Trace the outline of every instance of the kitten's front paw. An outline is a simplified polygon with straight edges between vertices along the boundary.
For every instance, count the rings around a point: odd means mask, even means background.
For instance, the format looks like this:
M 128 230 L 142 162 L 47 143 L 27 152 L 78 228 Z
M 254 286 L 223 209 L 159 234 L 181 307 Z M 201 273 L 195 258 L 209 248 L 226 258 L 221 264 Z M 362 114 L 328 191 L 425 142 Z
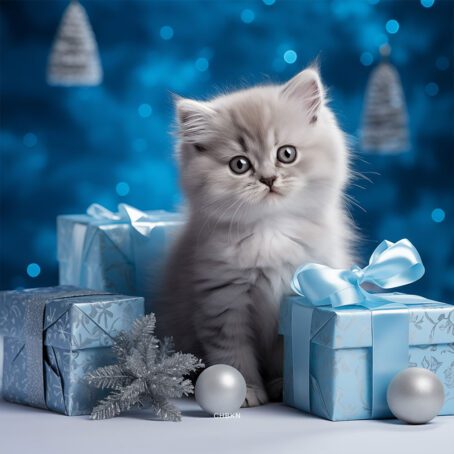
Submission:
M 247 392 L 245 400 L 242 407 L 253 407 L 265 404 L 269 401 L 268 396 L 265 390 L 260 387 L 247 385 Z

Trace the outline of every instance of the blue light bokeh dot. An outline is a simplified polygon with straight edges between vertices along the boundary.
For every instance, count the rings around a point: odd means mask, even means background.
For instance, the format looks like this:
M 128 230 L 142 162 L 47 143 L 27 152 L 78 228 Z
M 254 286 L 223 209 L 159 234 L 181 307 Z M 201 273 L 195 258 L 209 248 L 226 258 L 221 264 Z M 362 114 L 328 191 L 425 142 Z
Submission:
M 434 82 L 431 82 L 425 85 L 425 91 L 427 95 L 432 97 L 437 95 L 439 91 L 439 89 L 438 85 Z
M 36 263 L 29 263 L 27 267 L 27 273 L 29 277 L 35 278 L 40 275 L 41 271 L 41 267 Z
M 363 52 L 360 57 L 360 62 L 365 66 L 369 66 L 373 63 L 374 59 L 373 55 L 369 52 Z
M 209 66 L 209 63 L 207 58 L 201 57 L 197 59 L 195 63 L 195 66 L 198 71 L 203 72 L 207 70 Z
M 162 26 L 160 30 L 160 35 L 163 40 L 169 40 L 173 38 L 174 32 L 173 28 L 171 26 L 165 25 L 166 26 Z
M 250 9 L 244 9 L 241 13 L 241 19 L 244 23 L 249 24 L 253 22 L 255 18 L 255 12 Z
M 274 4 L 276 0 L 262 0 L 265 5 L 270 6 Z
M 146 103 L 142 103 L 138 108 L 138 113 L 142 118 L 146 118 L 150 117 L 152 113 L 152 109 L 150 105 Z
M 26 147 L 30 148 L 34 147 L 37 143 L 38 142 L 37 137 L 34 133 L 28 132 L 23 137 L 23 143 Z
M 441 56 L 437 58 L 436 62 L 436 66 L 438 70 L 444 71 L 448 69 L 450 64 L 449 59 L 445 56 Z
M 432 211 L 431 216 L 433 221 L 437 223 L 439 223 L 443 222 L 446 216 L 446 215 L 444 210 L 440 208 L 436 208 Z
M 124 182 L 118 182 L 116 186 L 116 191 L 118 195 L 123 197 L 129 194 L 130 190 L 130 187 L 128 183 Z
M 391 19 L 386 22 L 386 31 L 391 34 L 393 34 L 397 33 L 400 27 L 398 21 L 394 19 Z
M 429 8 L 433 6 L 435 2 L 435 0 L 420 0 L 421 5 L 426 8 Z
M 283 55 L 284 61 L 288 64 L 292 64 L 296 62 L 297 60 L 297 54 L 294 50 L 290 49 L 288 50 L 286 50 Z

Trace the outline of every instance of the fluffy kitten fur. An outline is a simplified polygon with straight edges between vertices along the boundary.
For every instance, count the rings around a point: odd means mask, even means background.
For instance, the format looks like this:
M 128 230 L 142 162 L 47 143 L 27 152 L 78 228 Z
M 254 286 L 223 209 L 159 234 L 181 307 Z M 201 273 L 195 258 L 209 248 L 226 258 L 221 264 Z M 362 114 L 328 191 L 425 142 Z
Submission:
M 296 268 L 306 262 L 319 262 L 335 267 L 349 266 L 351 229 L 343 208 L 343 191 L 349 176 L 348 153 L 344 136 L 326 103 L 324 91 L 317 69 L 309 67 L 285 84 L 260 86 L 220 96 L 206 102 L 178 98 L 176 104 L 179 134 L 178 152 L 182 185 L 188 201 L 189 219 L 169 261 L 164 296 L 157 310 L 162 333 L 172 335 L 178 349 L 197 354 L 209 365 L 220 363 L 232 365 L 241 371 L 248 385 L 245 406 L 255 406 L 280 397 L 282 383 L 282 347 L 278 329 L 278 308 L 282 295 L 290 293 L 290 281 Z M 228 163 L 235 156 L 247 157 L 253 165 L 249 171 L 240 175 L 233 173 Z M 294 163 L 284 164 L 277 160 L 277 150 L 283 145 L 292 145 L 298 151 Z M 276 177 L 271 190 L 263 178 Z

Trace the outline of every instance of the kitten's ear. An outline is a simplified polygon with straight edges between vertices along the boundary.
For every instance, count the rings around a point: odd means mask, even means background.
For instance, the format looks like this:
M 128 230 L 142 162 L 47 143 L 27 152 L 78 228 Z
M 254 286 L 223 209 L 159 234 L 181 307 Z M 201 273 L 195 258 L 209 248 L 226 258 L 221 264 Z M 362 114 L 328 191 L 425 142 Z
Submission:
M 318 69 L 314 67 L 309 68 L 304 70 L 295 76 L 284 85 L 281 92 L 283 96 L 302 102 L 305 108 L 309 113 L 311 123 L 317 121 L 317 113 L 324 101 L 324 89 L 320 77 Z
M 179 97 L 175 97 L 176 110 L 180 137 L 184 142 L 196 144 L 205 140 L 212 129 L 212 124 L 215 113 L 214 109 L 208 103 Z

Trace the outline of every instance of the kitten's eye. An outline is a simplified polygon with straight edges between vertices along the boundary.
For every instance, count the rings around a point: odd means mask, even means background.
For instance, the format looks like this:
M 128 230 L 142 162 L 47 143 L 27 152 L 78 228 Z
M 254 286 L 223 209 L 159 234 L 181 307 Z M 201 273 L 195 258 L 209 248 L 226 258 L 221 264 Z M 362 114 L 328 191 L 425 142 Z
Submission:
M 195 149 L 199 152 L 205 152 L 206 150 L 205 146 L 201 145 L 197 143 L 195 144 L 194 145 Z
M 245 157 L 241 156 L 237 156 L 233 158 L 229 161 L 229 166 L 232 171 L 237 174 L 243 174 L 247 172 L 252 166 L 250 160 Z
M 297 156 L 297 153 L 296 148 L 290 145 L 286 145 L 281 147 L 280 147 L 277 152 L 277 159 L 281 162 L 287 164 L 294 162 Z

